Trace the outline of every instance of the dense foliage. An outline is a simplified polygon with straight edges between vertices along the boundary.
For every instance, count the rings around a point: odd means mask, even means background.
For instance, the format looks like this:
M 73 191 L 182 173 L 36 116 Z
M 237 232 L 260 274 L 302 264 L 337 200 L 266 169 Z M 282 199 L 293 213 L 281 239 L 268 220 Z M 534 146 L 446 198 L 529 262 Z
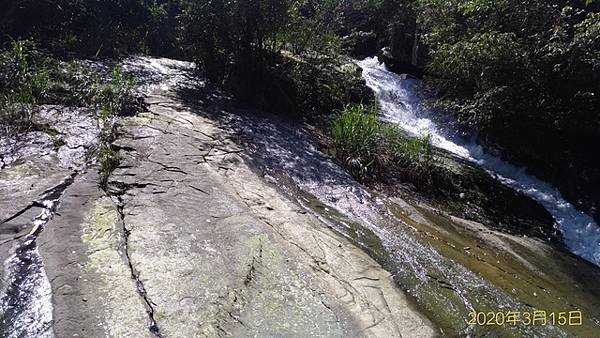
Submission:
M 179 17 L 181 25 L 179 41 L 185 53 L 195 60 L 206 77 L 213 82 L 225 86 L 233 92 L 240 101 L 265 109 L 307 115 L 314 112 L 323 113 L 342 107 L 345 102 L 360 101 L 365 94 L 356 81 L 360 74 L 352 67 L 343 67 L 349 61 L 341 58 L 340 42 L 333 30 L 333 24 L 329 18 L 335 9 L 335 1 L 288 1 L 276 0 L 246 1 L 230 1 L 217 0 L 205 2 L 182 1 L 182 11 Z
M 421 0 L 419 6 L 424 43 L 429 51 L 426 82 L 439 93 L 436 105 L 457 113 L 458 119 L 466 131 L 477 130 L 482 141 L 502 154 L 528 166 L 536 173 L 560 185 L 566 190 L 589 191 L 600 184 L 600 160 L 596 144 L 600 134 L 600 4 L 592 1 L 455 0 L 451 1 Z
M 178 9 L 176 1 L 160 0 L 116 0 L 94 1 L 65 0 L 29 1 L 19 0 L 0 0 L 0 45 L 5 44 L 12 39 L 33 38 L 45 48 L 60 56 L 112 56 L 145 51 L 173 55 L 175 33 L 174 19 Z
M 58 59 L 122 56 L 133 53 L 174 56 L 191 59 L 197 63 L 202 74 L 214 85 L 225 87 L 246 105 L 323 121 L 322 116 L 343 108 L 346 104 L 371 101 L 356 69 L 349 64 L 349 58 L 377 54 L 395 71 L 421 76 L 437 96 L 434 105 L 455 112 L 464 132 L 477 132 L 481 140 L 499 153 L 528 166 L 537 174 L 568 190 L 587 192 L 600 185 L 600 164 L 596 145 L 600 131 L 600 2 L 593 0 L 251 0 L 119 0 L 97 1 L 63 0 L 0 0 L 0 47 L 6 50 L 2 55 L 3 67 L 13 67 L 17 64 L 40 69 L 53 69 L 45 66 L 52 58 L 37 58 L 43 65 L 6 61 L 19 59 L 13 42 L 29 39 Z M 32 71 L 28 68 L 4 68 L 1 81 L 3 110 L 33 105 L 32 98 L 46 100 L 54 91 L 47 91 L 44 83 L 56 83 L 57 72 Z M 28 85 L 14 87 L 8 80 Z

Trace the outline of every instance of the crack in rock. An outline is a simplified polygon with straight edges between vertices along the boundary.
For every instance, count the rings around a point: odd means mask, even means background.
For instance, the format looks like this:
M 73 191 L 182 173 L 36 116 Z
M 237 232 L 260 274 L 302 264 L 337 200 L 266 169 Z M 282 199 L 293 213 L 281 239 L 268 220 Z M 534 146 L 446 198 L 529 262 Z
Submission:
M 262 239 L 259 238 L 258 257 L 257 255 L 253 255 L 251 264 L 250 265 L 249 270 L 243 282 L 245 286 L 248 286 L 252 281 L 254 277 L 256 270 L 256 266 L 261 263 L 262 259 L 263 250 L 263 246 Z
M 141 275 L 134 267 L 129 254 L 129 238 L 130 232 L 127 228 L 124 220 L 123 203 L 120 196 L 112 196 L 107 192 L 106 192 L 113 202 L 117 210 L 120 224 L 121 224 L 124 238 L 123 245 L 123 255 L 127 265 L 131 273 L 131 277 L 135 282 L 137 291 L 144 304 L 148 316 L 149 324 L 148 328 L 151 334 L 158 338 L 163 338 L 158 324 L 154 317 L 155 310 L 153 305 L 155 305 L 149 298 L 147 292 L 143 283 L 139 276 Z

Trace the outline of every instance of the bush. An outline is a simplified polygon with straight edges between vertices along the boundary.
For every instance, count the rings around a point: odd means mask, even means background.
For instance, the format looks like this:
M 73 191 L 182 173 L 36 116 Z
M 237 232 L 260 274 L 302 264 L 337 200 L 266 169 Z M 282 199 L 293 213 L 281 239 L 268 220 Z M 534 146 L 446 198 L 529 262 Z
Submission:
M 430 186 L 437 182 L 437 178 L 445 176 L 441 167 L 437 166 L 429 136 L 422 138 L 410 138 L 404 135 L 396 126 L 381 122 L 376 117 L 376 108 L 359 105 L 349 105 L 334 116 L 331 127 L 332 145 L 331 154 L 339 160 L 356 179 L 363 181 L 370 179 L 387 180 L 398 178 L 408 181 L 418 186 Z
M 132 1 L 127 0 L 93 1 L 67 0 L 32 0 L 28 1 L 3 1 L 0 17 L 0 46 L 11 37 L 18 39 L 35 38 L 44 48 L 50 50 L 53 54 L 63 56 L 83 56 L 87 57 L 104 56 L 115 56 L 143 51 L 146 47 L 155 52 L 160 52 L 166 47 L 174 44 L 175 25 L 172 24 L 174 14 L 169 9 L 177 5 L 175 0 Z
M 351 73 L 344 71 L 342 65 L 349 60 L 342 60 L 340 41 L 332 29 L 331 18 L 335 10 L 335 2 L 289 1 L 266 0 L 254 1 L 212 1 L 208 3 L 186 0 L 181 2 L 182 8 L 180 19 L 180 42 L 206 78 L 214 84 L 225 87 L 241 103 L 256 108 L 310 118 L 316 115 L 328 114 L 350 102 L 359 102 L 356 97 L 364 95 L 356 90 L 365 87 L 355 81 L 361 77 L 359 72 Z M 209 35 L 206 27 L 210 27 Z
M 376 160 L 375 150 L 376 150 L 379 128 L 375 110 L 361 104 L 347 106 L 334 117 L 332 125 L 333 149 L 335 157 L 341 160 L 353 176 L 361 181 L 366 175 L 371 173 Z

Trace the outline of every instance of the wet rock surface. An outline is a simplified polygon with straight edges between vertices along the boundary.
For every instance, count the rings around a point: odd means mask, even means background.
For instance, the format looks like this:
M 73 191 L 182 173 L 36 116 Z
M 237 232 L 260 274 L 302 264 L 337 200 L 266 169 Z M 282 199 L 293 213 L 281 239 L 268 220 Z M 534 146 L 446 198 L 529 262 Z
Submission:
M 3 289 L 2 330 L 5 336 L 158 337 L 200 336 L 432 336 L 437 332 L 433 324 L 415 310 L 384 269 L 363 251 L 329 229 L 316 217 L 308 213 L 268 184 L 244 162 L 242 149 L 229 130 L 183 106 L 172 88 L 173 75 L 177 79 L 181 72 L 176 66 L 169 74 L 169 64 L 158 63 L 148 71 L 158 71 L 158 81 L 146 89 L 149 112 L 120 119 L 114 147 L 120 151 L 120 164 L 109 177 L 106 191 L 100 189 L 99 168 L 91 162 L 81 166 L 94 142 L 92 138 L 82 140 L 84 152 L 69 155 L 70 163 L 61 160 L 60 147 L 66 144 L 77 150 L 74 130 L 60 131 L 61 119 L 47 123 L 52 135 L 31 135 L 19 152 L 14 148 L 6 152 L 6 167 L 2 170 L 5 238 L 3 254 L 6 261 Z M 49 146 L 56 135 L 63 135 L 58 147 Z M 29 253 L 26 262 L 21 252 Z
M 409 306 L 405 296 L 397 289 L 388 273 L 364 252 L 328 229 L 316 218 L 308 214 L 268 185 L 245 164 L 240 154 L 244 150 L 232 140 L 231 135 L 212 121 L 190 112 L 168 92 L 148 96 L 149 112 L 123 121 L 115 146 L 123 150 L 122 161 L 109 179 L 109 190 L 119 201 L 127 236 L 128 257 L 145 291 L 145 299 L 151 306 L 157 334 L 168 336 L 285 336 L 294 337 L 317 336 L 430 336 L 436 332 L 430 323 Z
M 58 337 L 99 337 L 103 336 L 120 337 L 144 336 L 147 331 L 148 319 L 142 301 L 139 297 L 127 260 L 123 255 L 124 233 L 116 206 L 98 187 L 99 177 L 94 167 L 82 174 L 65 192 L 61 199 L 61 207 L 59 213 L 46 225 L 37 240 L 39 248 L 51 286 L 53 311 L 53 333 Z
M 86 156 L 89 148 L 97 144 L 101 127 L 97 121 L 92 117 L 90 112 L 84 109 L 69 107 L 45 105 L 38 108 L 34 116 L 30 130 L 13 137 L 0 136 L 0 164 L 2 168 L 23 162 L 28 162 L 36 158 L 48 161 L 59 161 L 55 164 L 47 167 L 74 168 L 80 167 L 88 160 Z
M 452 217 L 425 204 L 364 188 L 320 152 L 306 130 L 270 115 L 235 109 L 227 98 L 193 80 L 191 64 L 169 60 L 144 58 L 125 60 L 125 69 L 148 81 L 139 90 L 145 94 L 148 111 L 118 120 L 113 148 L 119 151 L 120 162 L 101 190 L 99 168 L 87 156 L 94 148 L 99 128 L 83 115 L 81 128 L 68 123 L 68 115 L 77 112 L 58 109 L 46 118 L 45 132 L 33 131 L 20 148 L 3 148 L 3 167 L 0 173 L 0 254 L 4 262 L 1 302 L 1 335 L 9 337 L 223 337 L 227 336 L 338 337 L 420 337 L 441 335 L 530 336 L 598 336 L 600 328 L 597 312 L 600 296 L 594 284 L 600 277 L 597 267 L 537 239 L 492 230 L 480 224 Z M 582 326 L 467 326 L 471 311 L 583 311 Z
M 88 112 L 79 109 L 54 106 L 41 106 L 32 121 L 32 128 L 28 131 L 12 137 L 3 135 L 0 139 L 1 166 L 0 175 L 0 257 L 4 263 L 2 271 L 2 293 L 0 297 L 1 313 L 0 334 L 7 337 L 43 337 L 52 336 L 52 290 L 47 276 L 43 258 L 40 254 L 37 237 L 60 208 L 60 200 L 63 193 L 75 180 L 79 172 L 90 159 L 86 157 L 90 149 L 96 145 L 100 128 Z
M 592 289 L 594 281 L 600 276 L 597 267 L 563 250 L 558 249 L 550 242 L 502 230 L 502 226 L 491 229 L 479 223 L 466 221 L 446 214 L 414 199 L 403 199 L 401 195 L 387 195 L 370 190 L 358 184 L 345 172 L 319 151 L 309 132 L 301 126 L 294 126 L 272 115 L 227 107 L 219 101 L 212 111 L 199 111 L 205 116 L 235 131 L 239 142 L 245 145 L 247 158 L 267 180 L 277 186 L 284 194 L 325 223 L 332 229 L 366 251 L 392 274 L 394 279 L 414 303 L 448 335 L 486 335 L 519 336 L 538 335 L 545 336 L 595 335 L 600 330 L 599 319 L 594 309 L 600 298 Z M 580 326 L 526 326 L 522 325 L 474 326 L 465 324 L 470 312 L 477 310 L 486 312 L 509 311 L 527 312 L 541 310 L 558 312 L 580 310 L 585 313 L 585 323 Z M 193 108 L 193 99 L 189 103 Z

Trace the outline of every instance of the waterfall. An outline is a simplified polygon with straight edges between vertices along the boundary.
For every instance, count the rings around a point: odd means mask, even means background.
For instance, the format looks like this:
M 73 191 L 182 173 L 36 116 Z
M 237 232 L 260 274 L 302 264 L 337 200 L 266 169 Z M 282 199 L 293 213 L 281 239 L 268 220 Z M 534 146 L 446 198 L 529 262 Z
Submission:
M 368 85 L 375 93 L 379 101 L 381 115 L 384 120 L 394 123 L 411 135 L 420 136 L 430 135 L 432 142 L 436 147 L 441 148 L 478 165 L 503 184 L 521 192 L 539 203 L 553 216 L 556 226 L 562 235 L 565 244 L 571 252 L 595 264 L 600 266 L 600 228 L 590 216 L 578 210 L 561 196 L 560 192 L 549 184 L 527 174 L 525 168 L 517 167 L 490 154 L 474 140 L 462 137 L 452 125 L 452 120 L 446 117 L 444 123 L 435 118 L 435 111 L 422 108 L 418 94 L 418 81 L 390 72 L 375 56 L 358 62 L 363 70 L 363 77 Z

